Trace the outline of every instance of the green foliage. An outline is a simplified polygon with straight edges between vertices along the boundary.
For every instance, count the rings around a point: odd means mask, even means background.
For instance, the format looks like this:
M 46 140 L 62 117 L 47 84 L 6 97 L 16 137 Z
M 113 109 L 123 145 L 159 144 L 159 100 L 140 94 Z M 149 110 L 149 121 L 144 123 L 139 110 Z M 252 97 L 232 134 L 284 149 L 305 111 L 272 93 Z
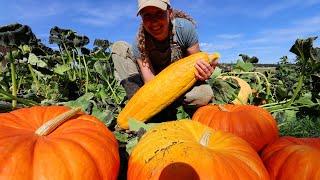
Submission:
M 84 110 L 88 110 L 88 114 L 91 114 L 98 118 L 107 125 L 111 125 L 123 105 L 125 98 L 125 91 L 116 79 L 113 73 L 114 69 L 111 58 L 111 54 L 107 51 L 109 46 L 104 46 L 103 51 L 90 53 L 86 55 L 79 51 L 84 45 L 88 44 L 89 40 L 86 36 L 80 36 L 75 32 L 71 30 L 55 27 L 50 30 L 50 43 L 56 43 L 59 47 L 59 52 L 55 52 L 43 46 L 40 42 L 21 45 L 17 44 L 6 56 L 14 67 L 14 71 L 8 68 L 1 68 L 0 79 L 0 100 L 7 106 L 8 101 L 18 101 L 18 106 L 29 106 L 32 104 L 43 104 L 47 105 L 62 104 L 66 104 L 72 107 L 82 105 Z M 18 42 L 20 36 L 11 36 L 14 38 L 9 42 Z M 12 87 L 16 87 L 15 89 L 16 95 L 12 92 Z
M 284 136 L 305 137 L 320 137 L 320 130 L 319 132 L 320 126 L 320 118 L 310 115 L 304 116 L 300 116 L 299 118 L 298 111 L 290 110 L 285 110 L 283 111 L 274 113 L 275 118 L 278 120 L 278 126 L 280 130 L 280 134 Z
M 0 27 L 0 45 L 6 46 L 6 50 L 0 57 L 0 112 L 5 112 L 17 108 L 41 104 L 46 105 L 59 105 L 63 104 L 72 107 L 82 106 L 83 110 L 99 119 L 109 127 L 114 133 L 121 145 L 125 145 L 128 154 L 141 137 L 152 125 L 133 120 L 129 121 L 130 130 L 125 131 L 117 129 L 115 125 L 116 117 L 125 104 L 125 92 L 123 88 L 115 78 L 113 65 L 109 48 L 111 43 L 107 40 L 95 40 L 93 51 L 84 47 L 90 42 L 86 36 L 79 35 L 73 30 L 55 27 L 50 30 L 50 42 L 58 45 L 60 51 L 55 51 L 43 45 L 34 35 L 29 27 L 18 24 L 6 26 Z M 289 50 L 297 56 L 295 64 L 290 64 L 287 57 L 282 57 L 275 72 L 256 72 L 258 57 L 240 54 L 242 59 L 232 66 L 231 71 L 224 72 L 218 67 L 207 82 L 212 88 L 214 92 L 213 104 L 218 104 L 232 103 L 239 91 L 239 86 L 233 79 L 222 80 L 221 77 L 230 75 L 239 77 L 249 83 L 254 92 L 250 98 L 249 104 L 259 105 L 273 114 L 278 121 L 281 134 L 302 137 L 320 137 L 320 48 L 312 47 L 316 37 L 304 39 L 298 39 Z M 183 105 L 177 108 L 177 119 L 191 118 L 192 114 Z
M 320 71 L 320 53 L 319 48 L 313 48 L 313 42 L 317 37 L 313 37 L 305 39 L 297 39 L 295 43 L 290 50 L 293 53 L 297 55 L 296 60 L 296 64 L 293 65 L 288 63 L 287 57 L 282 57 L 276 72 L 275 79 L 273 80 L 275 92 L 274 95 L 278 101 L 268 104 L 262 106 L 274 114 L 279 123 L 280 130 L 283 135 L 289 135 L 303 137 L 319 137 L 320 131 L 319 124 L 320 111 L 319 88 L 317 87 L 318 83 L 317 79 Z
M 30 44 L 35 43 L 35 45 L 38 41 L 36 38 L 36 37 L 31 30 L 32 29 L 28 26 L 16 23 L 17 24 L 11 24 L 4 26 L 0 26 L 0 46 L 9 47 L 14 47 L 26 44 Z
M 177 113 L 176 114 L 177 120 L 186 119 L 190 119 L 191 117 L 190 116 L 185 110 L 183 106 L 179 106 L 177 109 Z

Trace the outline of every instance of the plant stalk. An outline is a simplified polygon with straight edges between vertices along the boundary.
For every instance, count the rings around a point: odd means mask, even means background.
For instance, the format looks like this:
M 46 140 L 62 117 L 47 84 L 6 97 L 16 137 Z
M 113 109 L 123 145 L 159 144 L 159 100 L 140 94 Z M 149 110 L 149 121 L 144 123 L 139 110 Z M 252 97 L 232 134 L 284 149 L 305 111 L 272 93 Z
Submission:
M 83 61 L 85 68 L 85 72 L 86 76 L 85 80 L 86 78 L 85 85 L 85 93 L 88 93 L 89 80 L 89 76 L 88 69 L 85 57 L 82 55 Z
M 29 69 L 34 82 L 35 82 L 36 88 L 37 94 L 40 88 L 40 84 L 35 74 L 31 65 L 29 63 L 28 66 Z
M 16 98 L 17 98 L 17 86 L 16 75 L 17 77 L 16 72 L 16 67 L 15 67 L 13 55 L 11 49 L 9 52 L 10 67 L 11 71 L 12 88 L 12 96 Z M 17 100 L 15 99 L 13 99 L 12 102 L 12 107 L 13 109 L 16 108 L 17 104 Z
M 286 107 L 286 108 L 292 105 L 292 104 L 298 95 L 301 90 L 303 85 L 304 77 L 302 74 L 299 78 L 297 87 L 296 88 L 294 91 L 294 93 L 292 97 L 289 102 L 286 103 L 284 107 Z
M 7 97 L 7 100 L 14 100 L 18 101 L 18 102 L 28 106 L 37 105 L 38 105 L 38 103 L 34 101 L 27 99 L 26 99 L 15 97 L 9 93 L 8 93 L 5 91 L 1 89 L 0 90 L 0 94 L 1 94 Z

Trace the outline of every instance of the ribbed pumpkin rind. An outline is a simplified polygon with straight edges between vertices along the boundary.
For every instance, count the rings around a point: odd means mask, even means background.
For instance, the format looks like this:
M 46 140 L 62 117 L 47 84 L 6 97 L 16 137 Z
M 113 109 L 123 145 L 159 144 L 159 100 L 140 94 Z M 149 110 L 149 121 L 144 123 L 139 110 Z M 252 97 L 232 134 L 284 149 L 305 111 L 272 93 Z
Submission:
M 193 115 L 192 120 L 197 121 L 214 129 L 232 133 L 244 139 L 257 151 L 259 151 L 269 144 L 278 139 L 279 133 L 276 120 L 272 116 L 269 112 L 259 107 L 251 105 L 237 105 L 227 104 L 222 106 L 226 111 L 221 110 L 218 105 L 209 105 L 200 107 Z
M 261 158 L 263 161 L 269 173 L 272 180 L 284 180 L 291 179 L 289 180 L 314 179 L 320 179 L 320 138 L 298 138 L 287 136 L 280 138 L 272 144 L 265 148 L 261 154 Z
M 46 107 L 38 106 L 21 109 L 7 113 L 0 114 L 0 179 L 36 179 L 47 178 L 63 180 L 64 179 L 117 179 L 120 163 L 118 148 L 118 144 L 114 136 L 106 127 L 102 122 L 92 116 L 79 113 L 61 125 L 50 134 L 46 136 L 39 136 L 34 133 L 36 129 L 49 120 L 69 110 L 69 108 L 60 106 L 50 106 Z
M 210 128 L 192 120 L 180 120 L 170 122 L 162 123 L 149 130 L 141 139 L 131 153 L 128 166 L 128 180 L 139 179 L 159 179 L 163 173 L 164 168 L 176 163 L 185 164 L 195 171 L 200 179 L 243 179 L 269 179 L 269 175 L 257 153 L 251 148 L 249 144 L 240 138 L 234 135 L 220 131 L 215 131 Z M 209 133 L 208 145 L 201 145 L 200 141 L 204 133 Z M 180 171 L 177 168 L 176 172 Z

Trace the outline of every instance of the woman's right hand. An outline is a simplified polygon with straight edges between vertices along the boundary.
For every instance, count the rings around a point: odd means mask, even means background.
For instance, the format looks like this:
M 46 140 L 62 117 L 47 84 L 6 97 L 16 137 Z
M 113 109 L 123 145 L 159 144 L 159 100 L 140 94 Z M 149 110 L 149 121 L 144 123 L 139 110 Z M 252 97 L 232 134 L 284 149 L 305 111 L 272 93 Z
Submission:
M 218 62 L 216 61 L 214 61 L 210 64 L 207 62 L 201 59 L 197 60 L 197 61 L 195 65 L 195 67 L 197 71 L 195 73 L 196 79 L 199 80 L 204 81 L 209 79 L 215 68 Z

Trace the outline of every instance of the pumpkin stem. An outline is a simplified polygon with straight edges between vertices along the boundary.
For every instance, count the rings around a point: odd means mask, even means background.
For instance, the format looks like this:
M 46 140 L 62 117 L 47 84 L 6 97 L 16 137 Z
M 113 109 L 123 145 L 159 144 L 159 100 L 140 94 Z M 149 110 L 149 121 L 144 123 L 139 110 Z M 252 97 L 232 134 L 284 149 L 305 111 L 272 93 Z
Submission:
M 36 130 L 35 133 L 36 134 L 40 136 L 45 136 L 49 134 L 60 125 L 69 119 L 76 114 L 81 111 L 81 107 L 77 107 L 61 114 L 54 118 L 48 121 Z
M 204 146 L 207 146 L 208 145 L 211 134 L 211 132 L 207 130 L 208 131 L 205 131 L 201 138 L 199 143 Z
M 226 112 L 230 112 L 221 104 L 218 105 L 219 110 Z

